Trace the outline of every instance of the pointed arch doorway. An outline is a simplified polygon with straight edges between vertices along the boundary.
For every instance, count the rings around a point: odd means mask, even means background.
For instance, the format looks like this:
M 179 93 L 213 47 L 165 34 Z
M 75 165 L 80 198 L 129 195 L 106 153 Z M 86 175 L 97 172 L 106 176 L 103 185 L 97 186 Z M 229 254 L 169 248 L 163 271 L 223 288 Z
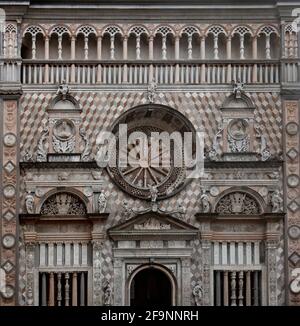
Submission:
M 175 286 L 174 281 L 168 273 L 163 269 L 159 267 L 145 266 L 140 269 L 133 275 L 129 284 L 130 302 L 130 306 L 171 306 L 174 304 Z

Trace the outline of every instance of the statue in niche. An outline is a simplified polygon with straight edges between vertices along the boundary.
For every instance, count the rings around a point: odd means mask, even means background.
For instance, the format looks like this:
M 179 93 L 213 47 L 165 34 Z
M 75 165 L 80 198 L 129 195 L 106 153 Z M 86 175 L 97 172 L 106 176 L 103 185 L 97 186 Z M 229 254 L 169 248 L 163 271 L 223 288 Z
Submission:
M 207 213 L 210 212 L 210 204 L 208 194 L 207 196 L 206 191 L 204 188 L 202 191 L 201 198 L 200 196 L 202 211 L 203 213 Z
M 70 90 L 69 87 L 65 81 L 64 79 L 61 84 L 58 87 L 58 91 L 57 89 L 56 95 L 62 95 L 62 99 L 65 100 L 66 100 L 66 97 Z
M 274 191 L 271 197 L 272 213 L 277 213 L 281 211 L 281 206 L 283 202 L 283 199 L 281 197 L 280 192 L 278 189 Z
M 26 196 L 25 200 L 25 204 L 27 213 L 29 214 L 33 214 L 34 212 L 34 198 L 30 193 Z
M 149 186 L 150 194 L 151 202 L 154 203 L 157 201 L 158 191 L 157 186 L 153 185 L 149 185 L 148 188 Z
M 106 282 L 106 283 L 103 288 L 104 294 L 103 300 L 103 304 L 106 306 L 111 306 L 113 304 L 112 299 L 112 289 L 109 283 L 110 282 Z
M 236 83 L 234 80 L 232 81 L 233 89 L 233 93 L 236 99 L 240 99 L 241 97 L 241 95 L 243 91 L 244 83 L 241 83 L 240 79 L 238 79 Z
M 157 84 L 154 78 L 153 78 L 151 82 L 149 84 L 147 90 L 147 95 L 149 103 L 154 103 L 154 99 L 157 88 Z
M 200 306 L 202 305 L 203 295 L 203 290 L 201 285 L 198 281 L 194 287 L 192 292 L 194 297 L 196 306 Z
M 47 152 L 45 146 L 45 142 L 49 133 L 49 128 L 46 126 L 44 126 L 42 133 L 37 146 L 37 156 L 36 158 L 37 162 L 41 162 L 46 161 L 47 157 Z
M 98 209 L 99 213 L 104 213 L 106 209 L 107 203 L 107 199 L 105 195 L 103 190 L 102 190 L 99 195 L 98 200 Z

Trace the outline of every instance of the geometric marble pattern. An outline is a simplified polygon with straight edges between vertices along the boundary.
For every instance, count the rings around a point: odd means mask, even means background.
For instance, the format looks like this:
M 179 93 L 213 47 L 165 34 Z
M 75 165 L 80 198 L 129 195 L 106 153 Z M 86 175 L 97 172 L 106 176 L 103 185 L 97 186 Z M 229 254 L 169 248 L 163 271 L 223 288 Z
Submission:
M 300 262 L 300 256 L 297 252 L 293 252 L 289 257 L 290 258 L 288 258 L 291 263 L 295 266 Z

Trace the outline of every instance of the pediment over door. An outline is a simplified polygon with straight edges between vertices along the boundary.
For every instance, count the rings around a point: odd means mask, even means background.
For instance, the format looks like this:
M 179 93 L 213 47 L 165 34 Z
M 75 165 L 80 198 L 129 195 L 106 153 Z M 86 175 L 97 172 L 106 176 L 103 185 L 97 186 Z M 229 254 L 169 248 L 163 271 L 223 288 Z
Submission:
M 143 240 L 147 239 L 156 240 L 190 240 L 195 238 L 199 235 L 199 230 L 193 226 L 189 224 L 171 216 L 154 213 L 149 213 L 137 216 L 125 222 L 110 228 L 108 231 L 109 236 L 114 240 Z

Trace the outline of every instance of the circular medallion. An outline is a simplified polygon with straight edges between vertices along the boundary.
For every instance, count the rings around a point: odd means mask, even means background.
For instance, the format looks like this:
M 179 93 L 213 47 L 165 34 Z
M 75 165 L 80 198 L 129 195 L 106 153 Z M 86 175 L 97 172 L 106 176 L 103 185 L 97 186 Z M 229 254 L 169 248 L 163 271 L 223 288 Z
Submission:
M 295 122 L 289 122 L 286 126 L 286 132 L 291 136 L 293 136 L 297 134 L 299 129 L 299 127 L 297 123 Z
M 5 197 L 9 199 L 14 197 L 16 193 L 15 187 L 12 185 L 6 185 L 3 189 L 4 198 Z
M 298 187 L 300 182 L 299 176 L 295 174 L 292 174 L 287 177 L 287 183 L 289 187 L 294 188 Z
M 2 239 L 2 243 L 5 248 L 9 249 L 13 247 L 14 247 L 15 243 L 15 238 L 13 234 L 5 234 Z
M 64 119 L 56 122 L 53 128 L 53 132 L 56 138 L 57 138 L 62 141 L 66 141 L 72 138 L 75 134 L 75 128 L 74 123 L 70 120 Z
M 291 239 L 296 240 L 300 238 L 300 227 L 297 225 L 293 225 L 288 228 L 288 234 Z
M 11 147 L 15 145 L 17 140 L 16 136 L 12 133 L 8 133 L 6 134 L 5 134 L 3 139 L 4 145 L 9 146 L 7 147 Z
M 186 183 L 187 163 L 184 159 L 184 136 L 190 131 L 191 138 L 188 144 L 191 145 L 192 159 L 195 152 L 195 135 L 194 128 L 184 116 L 175 110 L 168 108 L 164 106 L 151 104 L 152 105 L 143 105 L 125 112 L 112 127 L 112 131 L 115 135 L 116 143 L 116 147 L 113 142 L 109 142 L 107 151 L 112 156 L 116 158 L 116 166 L 107 166 L 108 171 L 112 179 L 126 192 L 136 197 L 149 200 L 151 197 L 159 200 L 173 195 L 181 189 Z M 124 125 L 126 129 L 126 134 L 121 129 Z M 179 142 L 177 137 L 183 141 Z
M 246 120 L 242 119 L 235 119 L 231 121 L 228 127 L 228 132 L 231 137 L 236 140 L 241 140 L 245 138 L 249 133 L 249 126 Z
M 84 190 L 84 195 L 87 197 L 91 197 L 93 195 L 93 191 L 92 188 L 88 187 L 87 186 Z
M 219 195 L 219 189 L 217 187 L 213 186 L 210 188 L 210 192 L 211 196 L 215 197 Z
M 12 298 L 14 295 L 14 290 L 13 286 L 9 285 L 6 285 L 5 287 L 1 289 L 1 294 L 3 298 L 8 299 Z

